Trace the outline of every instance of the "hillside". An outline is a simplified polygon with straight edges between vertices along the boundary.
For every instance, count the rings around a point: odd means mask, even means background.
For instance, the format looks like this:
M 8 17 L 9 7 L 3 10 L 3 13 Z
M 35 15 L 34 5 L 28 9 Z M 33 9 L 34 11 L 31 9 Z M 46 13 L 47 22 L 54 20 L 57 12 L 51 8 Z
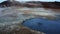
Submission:
M 26 7 L 35 8 L 39 7 L 48 8 L 60 8 L 60 2 L 47 2 L 35 1 L 28 1 L 24 3 L 16 1 L 13 2 L 5 1 L 1 3 L 0 2 L 0 7 L 6 7 L 13 6 L 22 7 Z

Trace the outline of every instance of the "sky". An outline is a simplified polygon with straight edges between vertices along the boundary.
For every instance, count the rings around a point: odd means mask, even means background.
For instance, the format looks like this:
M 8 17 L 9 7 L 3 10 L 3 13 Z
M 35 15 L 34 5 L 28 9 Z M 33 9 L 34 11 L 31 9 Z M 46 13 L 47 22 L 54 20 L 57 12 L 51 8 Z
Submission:
M 60 3 L 60 0 L 15 0 L 17 1 L 21 1 L 19 2 L 24 1 L 43 1 L 48 2 L 59 1 Z M 0 0 L 0 2 L 7 1 L 5 0 Z

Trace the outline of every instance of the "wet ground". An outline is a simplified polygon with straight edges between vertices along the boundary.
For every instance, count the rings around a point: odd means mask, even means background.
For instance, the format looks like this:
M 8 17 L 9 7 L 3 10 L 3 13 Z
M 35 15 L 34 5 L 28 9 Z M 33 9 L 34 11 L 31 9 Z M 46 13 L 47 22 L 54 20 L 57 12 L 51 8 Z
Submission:
M 26 7 L 22 8 L 19 7 L 18 9 L 17 7 L 8 7 L 8 8 L 6 7 L 6 8 L 0 8 L 0 27 L 2 27 L 0 28 L 1 30 L 0 31 L 4 31 L 5 33 L 6 33 L 7 31 L 10 31 L 11 28 L 11 31 L 15 29 L 16 30 L 15 28 L 13 28 L 13 27 L 16 27 L 18 31 L 19 27 L 21 27 L 20 25 L 21 25 L 22 22 L 28 19 L 31 19 L 32 18 L 40 17 L 44 19 L 47 19 L 47 20 L 56 20 L 57 21 L 60 22 L 60 16 L 59 15 L 60 15 L 60 12 L 59 12 L 60 10 L 59 9 L 53 9 L 53 10 L 52 9 L 45 9 L 45 8 L 26 8 Z M 18 24 L 19 26 L 16 26 Z M 31 29 L 29 29 L 29 32 Z M 28 30 L 27 28 L 26 29 Z M 30 33 L 30 34 L 32 34 Z M 58 11 L 58 12 L 57 12 Z M 7 27 L 6 26 L 7 26 Z M 12 27 L 11 27 L 12 26 Z M 5 27 L 6 27 L 6 28 Z M 1 29 L 2 28 L 2 29 Z M 24 28 L 25 29 L 25 28 Z M 20 30 L 19 30 L 20 31 Z M 5 32 L 6 31 L 6 32 Z M 9 32 L 10 33 L 10 32 Z M 2 33 L 3 34 L 3 33 Z M 20 34 L 20 33 L 19 33 Z M 23 33 L 24 34 L 24 33 Z M 40 33 L 39 34 L 40 34 Z

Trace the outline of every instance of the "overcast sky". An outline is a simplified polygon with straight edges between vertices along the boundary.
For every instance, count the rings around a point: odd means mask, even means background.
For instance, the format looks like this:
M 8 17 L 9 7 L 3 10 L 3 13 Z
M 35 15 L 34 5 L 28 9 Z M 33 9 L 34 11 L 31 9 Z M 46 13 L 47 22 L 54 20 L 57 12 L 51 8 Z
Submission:
M 38 1 L 43 1 L 48 2 L 59 1 L 60 3 L 60 0 L 39 0 Z M 32 1 L 32 0 L 17 0 L 18 1 Z M 5 0 L 0 0 L 0 2 L 7 1 Z M 37 0 L 33 0 L 34 1 L 37 1 Z

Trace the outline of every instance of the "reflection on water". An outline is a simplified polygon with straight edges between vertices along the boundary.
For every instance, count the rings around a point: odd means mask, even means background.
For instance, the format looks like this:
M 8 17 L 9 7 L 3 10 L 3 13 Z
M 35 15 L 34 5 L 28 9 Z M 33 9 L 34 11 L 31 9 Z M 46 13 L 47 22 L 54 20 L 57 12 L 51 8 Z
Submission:
M 37 30 L 43 32 L 47 34 L 60 34 L 60 21 L 51 20 L 39 18 L 34 18 L 32 19 L 31 19 L 24 21 L 23 25 L 30 28 L 34 30 Z

